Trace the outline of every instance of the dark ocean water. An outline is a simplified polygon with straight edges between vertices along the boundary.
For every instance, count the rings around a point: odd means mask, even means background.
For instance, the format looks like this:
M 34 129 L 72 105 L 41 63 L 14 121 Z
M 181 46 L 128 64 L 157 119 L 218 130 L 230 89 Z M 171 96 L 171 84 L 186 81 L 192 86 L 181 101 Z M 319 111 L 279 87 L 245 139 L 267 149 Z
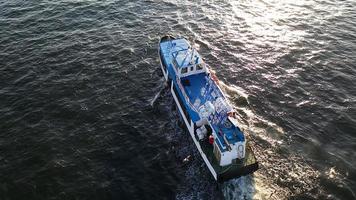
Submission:
M 352 199 L 356 198 L 356 2 L 351 0 L 315 0 L 183 1 L 100 1 L 88 0 L 28 1 L 0 1 L 0 200 L 91 199 Z M 196 150 L 187 132 L 183 129 L 171 96 L 165 87 L 159 65 L 157 46 L 159 37 L 167 33 L 184 36 L 191 41 L 217 73 L 231 102 L 240 114 L 241 122 L 260 162 L 261 169 L 255 174 L 221 184 L 216 184 Z M 183 159 L 189 156 L 191 161 L 184 164 Z

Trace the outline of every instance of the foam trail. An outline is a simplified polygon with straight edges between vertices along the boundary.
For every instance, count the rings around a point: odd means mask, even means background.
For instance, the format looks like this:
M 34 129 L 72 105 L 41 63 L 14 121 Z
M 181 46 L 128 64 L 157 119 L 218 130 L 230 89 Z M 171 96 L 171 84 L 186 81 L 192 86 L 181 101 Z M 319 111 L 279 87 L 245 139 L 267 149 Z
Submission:
M 162 92 L 166 89 L 166 83 L 164 78 L 163 76 L 160 80 L 159 89 L 160 87 L 160 89 L 150 101 L 150 102 L 151 107 L 155 107 L 154 106 L 157 102 L 161 96 Z
M 254 179 L 253 175 L 248 175 L 250 176 L 244 176 L 237 179 L 234 179 L 229 181 L 222 184 L 222 191 L 225 198 L 225 199 L 244 200 L 249 199 L 253 199 L 254 197 L 255 192 Z

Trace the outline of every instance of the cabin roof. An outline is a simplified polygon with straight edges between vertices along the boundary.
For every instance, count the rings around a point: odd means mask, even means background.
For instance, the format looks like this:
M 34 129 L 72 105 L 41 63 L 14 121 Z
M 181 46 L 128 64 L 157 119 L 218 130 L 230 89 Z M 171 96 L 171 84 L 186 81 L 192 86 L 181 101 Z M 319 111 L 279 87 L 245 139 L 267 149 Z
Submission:
M 175 60 L 176 64 L 178 68 L 183 68 L 198 64 L 202 63 L 202 60 L 199 54 L 195 49 L 192 49 L 188 48 L 190 49 L 179 50 L 175 52 L 172 53 L 173 56 Z
M 200 55 L 195 49 L 191 47 L 186 39 L 182 38 L 183 39 L 177 39 L 170 42 L 171 44 L 172 49 L 171 54 L 178 68 L 184 68 L 189 67 L 189 66 L 198 64 L 203 63 L 203 61 Z

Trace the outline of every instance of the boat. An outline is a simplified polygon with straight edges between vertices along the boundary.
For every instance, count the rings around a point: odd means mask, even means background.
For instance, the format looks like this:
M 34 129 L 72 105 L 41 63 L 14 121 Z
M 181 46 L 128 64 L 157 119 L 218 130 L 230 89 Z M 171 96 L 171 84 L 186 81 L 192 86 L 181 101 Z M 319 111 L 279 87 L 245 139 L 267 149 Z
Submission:
M 159 40 L 159 58 L 163 75 L 166 80 L 183 122 L 185 125 L 208 169 L 216 181 L 223 182 L 231 179 L 250 174 L 258 170 L 258 163 L 254 154 L 245 136 L 244 132 L 240 129 L 237 116 L 237 113 L 231 105 L 219 86 L 219 79 L 211 68 L 204 61 L 196 49 L 192 47 L 188 41 L 182 37 L 176 38 L 170 35 L 166 35 Z

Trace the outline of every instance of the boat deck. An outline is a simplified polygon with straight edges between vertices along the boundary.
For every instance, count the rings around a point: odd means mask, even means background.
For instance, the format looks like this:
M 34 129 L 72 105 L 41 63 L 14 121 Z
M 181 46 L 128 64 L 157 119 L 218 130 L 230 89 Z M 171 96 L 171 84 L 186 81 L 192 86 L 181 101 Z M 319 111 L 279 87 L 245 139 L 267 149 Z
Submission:
M 196 110 L 199 110 L 200 106 L 205 104 L 205 102 L 209 101 L 214 102 L 218 98 L 223 98 L 225 102 L 226 100 L 225 98 L 217 86 L 215 82 L 212 81 L 208 75 L 204 73 L 200 73 L 182 78 L 181 81 L 187 95 L 191 103 L 192 103 Z M 224 108 L 218 110 L 212 115 L 208 119 L 216 133 L 224 133 L 222 134 L 217 134 L 220 142 L 218 143 L 221 150 L 224 151 L 226 150 L 226 144 L 223 134 L 229 142 L 234 143 L 238 141 L 244 141 L 243 135 L 239 129 L 231 124 L 227 119 L 227 113 L 230 108 Z M 197 121 L 199 119 L 193 119 L 193 121 Z
M 201 96 L 201 89 L 205 87 L 206 87 L 207 82 L 206 79 L 207 75 L 204 73 L 199 73 L 201 74 L 197 74 L 185 77 L 181 79 L 182 84 L 191 102 L 194 105 L 197 110 L 201 104 L 202 105 L 206 102 L 207 98 L 205 96 Z

